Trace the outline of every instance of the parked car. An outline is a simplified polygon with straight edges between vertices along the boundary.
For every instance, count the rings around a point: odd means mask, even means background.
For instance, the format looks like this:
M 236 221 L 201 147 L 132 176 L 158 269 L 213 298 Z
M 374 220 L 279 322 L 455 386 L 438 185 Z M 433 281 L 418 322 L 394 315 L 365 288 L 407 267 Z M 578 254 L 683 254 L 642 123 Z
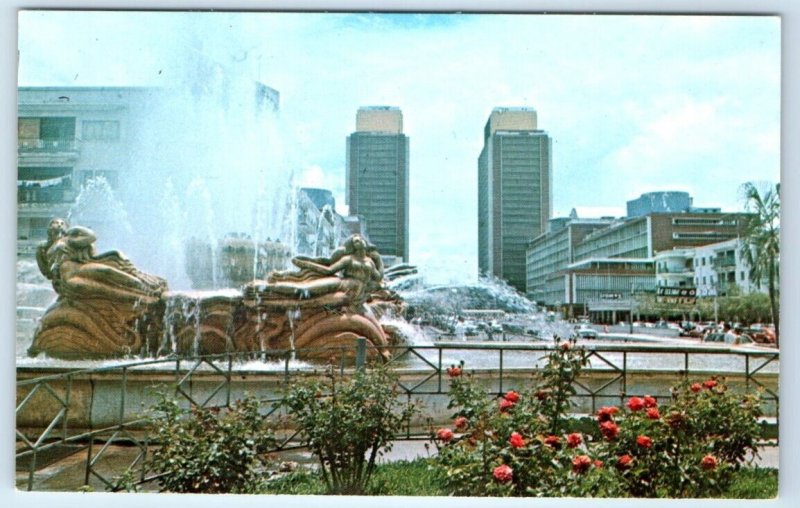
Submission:
M 703 342 L 709 342 L 722 343 L 732 345 L 750 344 L 754 343 L 753 339 L 747 334 L 741 334 L 737 335 L 731 333 L 713 332 L 708 334 L 703 338 Z
M 743 330 L 743 333 L 745 333 L 754 339 L 754 341 L 761 343 L 772 344 L 776 343 L 776 335 L 774 329 L 770 326 L 757 323 Z
M 496 321 L 492 321 L 489 327 L 492 333 L 502 333 L 503 331 L 503 326 L 499 323 Z
M 678 335 L 682 337 L 697 338 L 703 338 L 706 334 L 705 330 L 699 326 L 695 326 L 694 328 L 686 330 L 686 329 L 682 330 Z
M 591 339 L 597 339 L 598 335 L 597 331 L 586 325 L 582 325 L 576 328 L 576 333 L 580 338 Z

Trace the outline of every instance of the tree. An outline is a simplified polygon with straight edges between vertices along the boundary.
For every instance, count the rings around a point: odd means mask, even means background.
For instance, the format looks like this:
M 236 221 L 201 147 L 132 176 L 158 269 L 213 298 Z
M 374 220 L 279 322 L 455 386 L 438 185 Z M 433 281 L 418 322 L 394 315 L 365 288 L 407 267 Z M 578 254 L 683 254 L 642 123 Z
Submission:
M 762 282 L 766 282 L 769 296 L 771 317 L 775 327 L 776 345 L 779 345 L 779 283 L 780 225 L 780 184 L 775 184 L 774 188 L 748 182 L 741 187 L 745 200 L 745 209 L 752 214 L 746 221 L 742 247 L 742 254 L 749 266 L 751 280 L 760 286 Z

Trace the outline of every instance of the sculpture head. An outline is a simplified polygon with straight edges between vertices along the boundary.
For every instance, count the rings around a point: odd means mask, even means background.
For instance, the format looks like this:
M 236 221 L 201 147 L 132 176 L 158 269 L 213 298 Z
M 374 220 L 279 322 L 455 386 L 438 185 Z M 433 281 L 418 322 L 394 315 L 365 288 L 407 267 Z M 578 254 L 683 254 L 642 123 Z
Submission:
M 344 243 L 345 250 L 349 253 L 363 253 L 367 251 L 368 245 L 367 241 L 362 236 L 358 234 L 354 234 L 349 237 Z
M 68 227 L 66 220 L 56 217 L 49 222 L 48 227 L 47 233 L 49 239 L 56 239 L 64 235 Z

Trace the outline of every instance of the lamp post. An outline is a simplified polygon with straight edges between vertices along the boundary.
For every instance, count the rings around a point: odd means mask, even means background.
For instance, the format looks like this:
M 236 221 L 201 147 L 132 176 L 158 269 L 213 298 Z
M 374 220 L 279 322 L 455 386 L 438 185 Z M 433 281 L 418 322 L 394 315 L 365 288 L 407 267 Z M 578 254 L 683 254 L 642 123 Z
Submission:
M 630 301 L 630 305 L 629 328 L 629 334 L 633 335 L 633 322 L 634 304 L 634 300 L 635 284 L 631 282 Z

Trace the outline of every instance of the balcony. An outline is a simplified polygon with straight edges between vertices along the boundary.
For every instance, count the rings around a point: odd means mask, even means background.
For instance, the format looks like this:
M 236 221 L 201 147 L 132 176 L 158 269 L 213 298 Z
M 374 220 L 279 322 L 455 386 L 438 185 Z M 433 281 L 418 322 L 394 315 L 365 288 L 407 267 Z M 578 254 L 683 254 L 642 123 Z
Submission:
M 734 257 L 720 257 L 715 259 L 714 264 L 715 267 L 720 268 L 732 267 L 736 266 L 736 261 Z
M 74 152 L 78 152 L 78 142 L 75 138 L 70 139 L 66 138 L 60 139 L 46 139 L 22 138 L 18 140 L 18 154 L 32 154 L 47 153 L 51 154 L 55 153 Z
M 76 192 L 71 188 L 46 187 L 44 188 L 18 188 L 18 205 L 43 204 L 72 203 L 76 197 Z

